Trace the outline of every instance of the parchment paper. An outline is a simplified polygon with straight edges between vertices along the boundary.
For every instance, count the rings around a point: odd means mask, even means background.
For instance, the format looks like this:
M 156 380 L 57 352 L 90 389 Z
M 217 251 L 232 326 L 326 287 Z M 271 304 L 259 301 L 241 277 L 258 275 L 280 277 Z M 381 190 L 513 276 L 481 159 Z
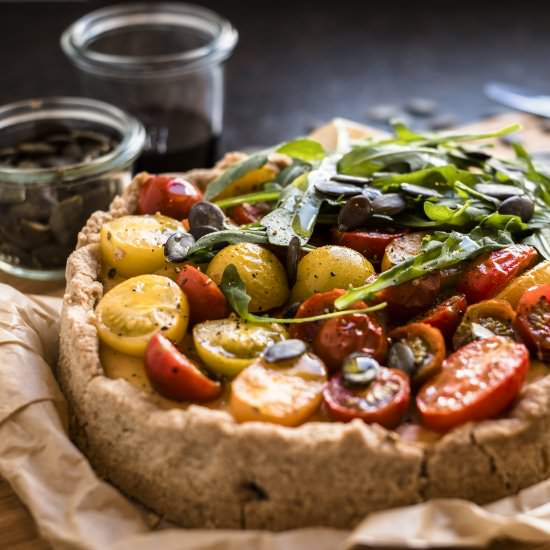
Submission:
M 152 550 L 249 550 L 348 549 L 356 546 L 421 548 L 444 547 L 478 547 L 505 537 L 528 543 L 550 542 L 550 479 L 516 495 L 484 507 L 460 500 L 435 500 L 423 504 L 372 514 L 352 533 L 323 528 L 298 530 L 275 534 L 266 532 L 190 530 L 150 526 L 158 523 L 155 517 L 127 499 L 111 486 L 97 478 L 87 461 L 66 435 L 67 407 L 51 370 L 56 361 L 61 299 L 24 295 L 8 285 L 0 284 L 0 476 L 6 479 L 33 515 L 40 533 L 56 549 L 89 550 Z M 335 143 L 362 129 L 355 125 L 350 132 L 347 121 L 337 121 L 317 132 L 317 137 Z M 334 133 L 339 124 L 348 126 L 343 138 Z

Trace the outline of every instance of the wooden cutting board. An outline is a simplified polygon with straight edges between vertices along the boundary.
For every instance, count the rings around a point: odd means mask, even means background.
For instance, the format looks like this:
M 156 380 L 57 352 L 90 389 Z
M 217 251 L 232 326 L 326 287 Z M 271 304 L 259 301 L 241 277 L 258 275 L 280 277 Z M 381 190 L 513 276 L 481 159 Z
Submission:
M 6 483 L 0 479 L 0 550 L 44 550 L 52 548 L 38 534 L 32 518 L 24 506 Z M 509 113 L 470 124 L 461 129 L 466 131 L 487 132 L 518 122 L 522 125 L 521 142 L 532 152 L 550 152 L 550 132 L 544 132 L 538 118 L 516 113 Z M 35 283 L 0 274 L 0 282 L 10 284 L 21 291 L 27 293 L 45 294 L 62 296 L 63 286 L 55 283 Z M 550 543 L 542 546 L 529 546 L 501 543 L 497 543 L 491 547 L 495 550 L 550 550 Z M 511 147 L 502 144 L 498 148 L 500 153 L 511 154 Z

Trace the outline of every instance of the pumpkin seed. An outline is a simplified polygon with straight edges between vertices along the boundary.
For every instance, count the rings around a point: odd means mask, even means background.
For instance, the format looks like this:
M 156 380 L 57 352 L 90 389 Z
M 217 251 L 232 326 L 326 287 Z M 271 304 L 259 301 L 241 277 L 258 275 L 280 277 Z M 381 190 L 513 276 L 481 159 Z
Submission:
M 380 371 L 380 365 L 376 359 L 364 353 L 351 353 L 344 361 L 342 367 L 342 375 L 344 384 L 350 386 L 367 386 L 376 379 Z
M 222 210 L 216 205 L 207 201 L 202 201 L 193 205 L 189 213 L 188 219 L 190 227 L 190 231 L 193 236 L 198 239 L 205 234 L 212 232 L 212 230 L 220 230 L 224 228 L 225 216 Z M 210 230 L 205 231 L 204 233 L 203 226 Z
M 438 191 L 425 187 L 413 184 L 406 183 L 402 183 L 400 186 L 401 191 L 410 196 L 416 198 L 421 198 L 425 199 L 434 198 L 441 198 L 442 196 Z
M 190 249 L 193 245 L 195 241 L 192 235 L 189 233 L 181 231 L 177 231 L 169 237 L 164 246 L 164 254 L 166 259 L 171 262 L 181 262 L 185 260 Z
M 491 183 L 482 183 L 474 185 L 474 189 L 479 192 L 490 196 L 500 200 L 503 200 L 510 197 L 523 195 L 523 190 L 520 189 L 511 185 Z
M 502 214 L 514 215 L 519 216 L 524 223 L 527 223 L 532 217 L 534 213 L 534 204 L 532 200 L 525 196 L 516 196 L 508 198 L 502 202 L 497 211 Z
M 361 192 L 361 189 L 355 185 L 351 184 L 348 184 L 330 180 L 321 180 L 314 184 L 316 191 L 320 193 L 325 195 L 340 196 L 351 196 L 356 195 Z
M 365 225 L 372 213 L 372 204 L 369 198 L 363 195 L 357 195 L 357 196 L 350 198 L 341 209 L 338 216 L 338 225 L 340 231 L 348 231 L 362 227 Z
M 373 212 L 377 214 L 387 215 L 391 216 L 401 213 L 406 207 L 406 202 L 398 193 L 387 193 L 374 198 L 372 201 Z
M 266 348 L 263 354 L 263 359 L 268 363 L 272 364 L 297 358 L 303 355 L 307 350 L 305 343 L 299 339 L 287 339 L 270 345 Z
M 20 226 L 21 235 L 27 242 L 32 243 L 32 247 L 44 245 L 52 238 L 52 234 L 48 225 L 38 222 L 25 219 L 21 219 Z
M 371 183 L 372 179 L 364 177 L 356 176 L 341 174 L 336 174 L 331 177 L 331 180 L 339 182 L 352 184 L 356 185 L 361 186 Z
M 286 263 L 287 276 L 289 285 L 292 286 L 295 284 L 297 276 L 297 269 L 299 258 L 300 260 L 301 248 L 300 240 L 297 236 L 293 236 L 290 240 L 287 248 Z
M 57 242 L 66 246 L 72 243 L 81 227 L 82 223 L 83 203 L 83 198 L 79 195 L 73 195 L 73 196 L 63 200 L 52 208 L 49 220 L 49 226 Z
M 408 346 L 404 341 L 398 341 L 393 343 L 389 350 L 387 364 L 388 362 L 388 367 L 401 370 L 412 377 L 414 375 L 416 368 L 416 362 L 414 353 L 410 346 Z

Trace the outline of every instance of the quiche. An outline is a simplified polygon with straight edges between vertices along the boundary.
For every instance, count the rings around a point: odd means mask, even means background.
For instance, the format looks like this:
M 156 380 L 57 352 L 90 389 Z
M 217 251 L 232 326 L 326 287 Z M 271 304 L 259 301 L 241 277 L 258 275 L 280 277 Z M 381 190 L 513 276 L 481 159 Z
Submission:
M 313 525 L 351 528 L 370 512 L 439 497 L 466 498 L 482 504 L 514 493 L 550 475 L 550 176 L 518 145 L 516 161 L 495 158 L 483 144 L 517 128 L 486 135 L 420 135 L 398 123 L 391 138 L 357 140 L 344 151 L 328 152 L 312 139 L 298 139 L 253 155 L 230 153 L 213 168 L 176 175 L 139 174 L 107 212 L 95 212 L 80 233 L 78 247 L 68 259 L 57 375 L 71 408 L 71 435 L 98 473 L 129 496 L 180 526 L 282 530 Z

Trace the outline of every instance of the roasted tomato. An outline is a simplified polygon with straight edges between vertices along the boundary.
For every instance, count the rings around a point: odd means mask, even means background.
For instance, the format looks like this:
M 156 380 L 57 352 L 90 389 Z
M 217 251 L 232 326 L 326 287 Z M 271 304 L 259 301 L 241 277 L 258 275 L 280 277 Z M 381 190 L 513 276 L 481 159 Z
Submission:
M 389 429 L 396 428 L 407 409 L 410 399 L 410 384 L 408 376 L 402 371 L 380 367 L 376 376 L 370 383 L 358 385 L 346 385 L 342 373 L 329 380 L 323 392 L 324 403 L 329 414 L 335 421 L 346 422 L 358 418 L 367 423 L 377 423 Z
M 229 316 L 229 309 L 224 295 L 218 286 L 212 279 L 195 267 L 190 265 L 183 265 L 177 277 L 176 281 L 187 297 L 190 310 L 190 323 L 193 325 L 208 320 L 221 319 Z
M 420 316 L 416 321 L 427 324 L 440 330 L 444 337 L 447 339 L 452 337 L 461 321 L 467 307 L 467 302 L 464 294 L 457 294 L 442 301 Z
M 388 309 L 391 315 L 398 317 L 402 316 L 409 317 L 429 307 L 436 302 L 440 290 L 441 282 L 440 272 L 436 271 L 397 286 L 387 288 L 378 293 L 377 300 L 388 302 Z
M 334 301 L 346 292 L 342 289 L 333 289 L 326 292 L 316 293 L 311 296 L 300 305 L 296 313 L 295 318 L 301 318 L 315 316 L 334 311 Z M 313 341 L 323 321 L 316 321 L 307 323 L 295 324 L 291 324 L 288 330 L 290 338 L 295 338 L 303 340 L 309 343 Z M 359 301 L 352 305 L 352 309 L 360 309 L 368 307 L 365 302 Z
M 371 356 L 381 362 L 385 359 L 387 351 L 387 340 L 384 329 L 374 316 L 363 313 L 355 313 L 323 321 L 314 339 L 313 348 L 316 354 L 322 359 L 329 370 L 333 372 L 339 368 L 346 357 L 355 352 L 361 352 Z
M 379 263 L 384 255 L 386 247 L 395 239 L 405 234 L 409 230 L 396 230 L 392 232 L 375 229 L 368 231 L 356 231 L 342 232 L 335 230 L 333 232 L 333 239 L 335 244 L 351 248 L 361 253 L 374 263 Z
M 388 366 L 401 370 L 407 373 L 415 383 L 420 383 L 437 373 L 440 369 L 446 353 L 445 342 L 441 332 L 436 328 L 424 323 L 412 323 L 393 330 L 390 334 L 392 341 L 388 358 Z
M 310 353 L 305 353 L 298 357 L 273 363 L 266 362 L 265 357 L 257 360 L 239 374 L 232 383 L 232 388 L 229 405 L 234 418 L 239 422 L 252 421 L 264 421 L 289 426 L 296 426 L 304 422 L 322 403 L 322 391 L 326 381 L 326 371 L 321 359 Z
M 529 368 L 529 353 L 526 346 L 504 337 L 494 336 L 489 338 L 473 342 L 449 356 L 444 362 L 441 372 L 423 386 L 417 396 L 416 401 L 422 423 L 428 428 L 438 431 L 446 431 L 469 421 L 483 420 L 496 416 L 509 406 L 518 394 Z
M 391 241 L 386 248 L 384 254 L 381 265 L 382 272 L 396 265 L 414 256 L 418 255 L 421 250 L 422 241 L 426 234 L 421 232 L 416 232 L 399 236 Z
M 516 334 L 514 328 L 515 312 L 507 301 L 495 299 L 490 300 L 485 300 L 468 307 L 464 316 L 453 337 L 453 346 L 456 350 L 472 341 L 488 337 L 494 335 L 503 336 L 516 339 Z
M 178 401 L 206 401 L 214 399 L 220 395 L 222 388 L 220 382 L 211 379 L 201 372 L 197 366 L 174 346 L 168 339 L 157 333 L 150 340 L 145 353 L 145 370 L 150 381 L 155 390 L 164 397 Z
M 532 287 L 523 294 L 518 304 L 517 311 L 517 326 L 523 339 L 536 354 L 539 359 L 545 361 L 550 361 L 550 284 L 546 284 Z
M 494 297 L 514 278 L 530 267 L 538 257 L 535 248 L 525 245 L 513 245 L 492 252 L 477 259 L 467 267 L 458 285 L 458 290 L 464 293 L 469 303 L 473 303 Z
M 190 182 L 180 177 L 168 176 L 159 175 L 161 176 L 151 176 L 141 187 L 139 191 L 138 206 L 138 213 L 143 214 L 154 214 L 159 212 L 164 215 L 180 220 L 187 217 L 192 206 L 203 199 L 203 195 L 201 191 Z
M 244 203 L 233 208 L 229 211 L 229 215 L 233 221 L 239 225 L 245 225 L 255 223 L 272 210 L 271 209 L 270 203 L 262 202 L 254 204 Z

